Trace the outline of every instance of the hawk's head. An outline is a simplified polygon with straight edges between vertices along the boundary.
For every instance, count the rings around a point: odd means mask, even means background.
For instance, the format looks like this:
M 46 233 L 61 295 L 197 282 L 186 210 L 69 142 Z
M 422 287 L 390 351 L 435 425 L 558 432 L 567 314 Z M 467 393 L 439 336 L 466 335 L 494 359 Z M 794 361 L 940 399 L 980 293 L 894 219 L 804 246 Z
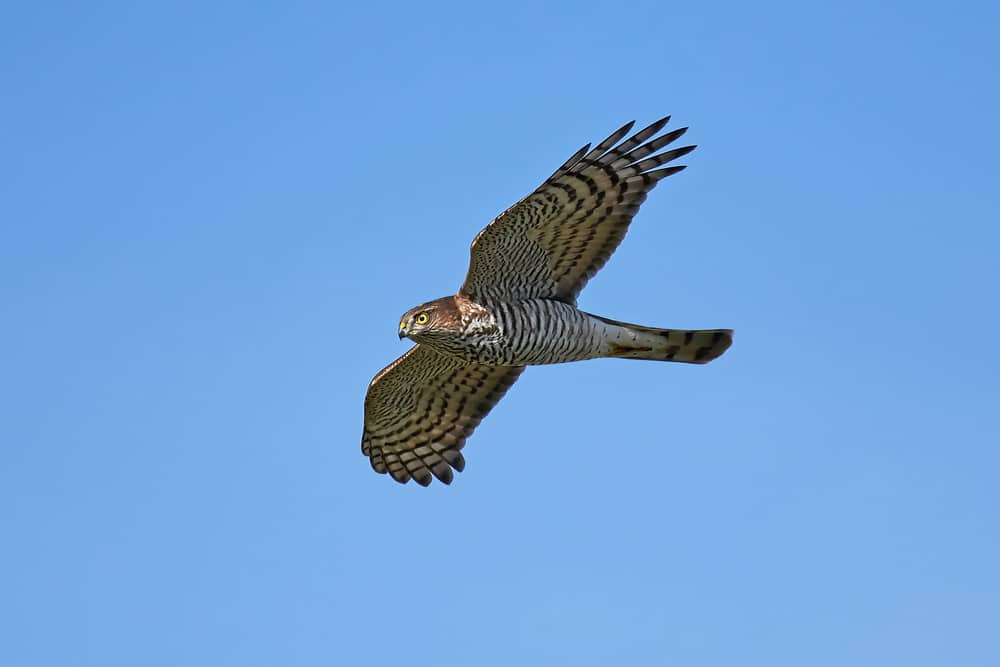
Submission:
M 417 342 L 423 340 L 446 337 L 452 337 L 461 332 L 461 318 L 455 301 L 455 297 L 449 296 L 419 305 L 406 312 L 400 319 L 398 334 L 400 339 L 407 337 Z

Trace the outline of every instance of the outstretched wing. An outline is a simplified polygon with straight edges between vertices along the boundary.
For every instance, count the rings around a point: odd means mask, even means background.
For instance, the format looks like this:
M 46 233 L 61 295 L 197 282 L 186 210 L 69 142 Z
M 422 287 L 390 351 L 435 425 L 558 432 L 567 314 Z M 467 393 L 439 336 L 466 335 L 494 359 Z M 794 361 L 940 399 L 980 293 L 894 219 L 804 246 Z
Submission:
M 365 400 L 365 419 L 361 451 L 370 458 L 372 468 L 381 473 L 388 473 L 398 482 L 405 483 L 412 478 L 425 487 L 432 481 L 432 475 L 447 485 L 454 479 L 452 469 L 463 471 L 465 464 L 461 451 L 467 438 L 523 371 L 523 367 L 490 366 L 466 363 L 418 344 L 375 376 L 370 385 Z
M 663 178 L 681 170 L 684 166 L 660 167 L 696 148 L 688 146 L 664 152 L 658 152 L 684 134 L 686 127 L 660 136 L 654 136 L 669 122 L 669 115 L 623 141 L 635 122 L 628 123 L 591 150 L 589 144 L 579 150 L 535 191 L 500 215 L 477 235 L 471 247 L 470 269 L 459 293 L 475 300 L 486 298 L 552 298 L 574 303 L 582 287 L 604 264 L 623 239 L 631 221 L 650 190 Z

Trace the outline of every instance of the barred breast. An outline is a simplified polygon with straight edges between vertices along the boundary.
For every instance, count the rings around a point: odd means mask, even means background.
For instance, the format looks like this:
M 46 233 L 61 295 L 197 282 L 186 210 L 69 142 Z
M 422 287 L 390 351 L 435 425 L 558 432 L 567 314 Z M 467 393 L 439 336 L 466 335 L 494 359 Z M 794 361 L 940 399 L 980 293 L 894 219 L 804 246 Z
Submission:
M 535 365 L 559 363 L 596 358 L 607 354 L 606 338 L 608 325 L 564 302 L 545 299 L 530 299 L 517 301 L 491 303 L 489 307 L 495 318 L 499 334 L 497 343 L 490 352 L 496 363 L 507 365 Z

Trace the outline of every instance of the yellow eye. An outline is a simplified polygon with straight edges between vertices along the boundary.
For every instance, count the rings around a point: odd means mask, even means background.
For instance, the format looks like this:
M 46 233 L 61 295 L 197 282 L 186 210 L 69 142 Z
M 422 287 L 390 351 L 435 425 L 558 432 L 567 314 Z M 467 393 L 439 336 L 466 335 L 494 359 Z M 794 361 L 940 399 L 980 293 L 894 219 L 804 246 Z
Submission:
M 429 319 L 427 312 L 422 312 L 417 315 L 415 319 L 415 323 L 419 325 L 423 325 L 427 323 Z

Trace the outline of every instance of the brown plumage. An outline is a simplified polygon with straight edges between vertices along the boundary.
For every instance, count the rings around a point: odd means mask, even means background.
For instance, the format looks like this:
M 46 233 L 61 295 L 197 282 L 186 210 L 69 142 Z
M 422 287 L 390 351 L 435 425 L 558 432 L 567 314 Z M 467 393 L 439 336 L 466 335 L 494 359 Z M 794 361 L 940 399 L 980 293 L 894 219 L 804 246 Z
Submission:
M 527 366 L 605 357 L 705 363 L 720 356 L 732 343 L 732 330 L 671 330 L 635 325 L 593 315 L 576 309 L 576 298 L 585 284 L 605 263 L 626 234 L 630 222 L 647 195 L 660 180 L 685 168 L 664 165 L 694 149 L 690 146 L 659 152 L 686 132 L 681 129 L 656 137 L 670 118 L 664 118 L 623 141 L 633 124 L 626 124 L 594 148 L 582 147 L 535 191 L 496 218 L 478 234 L 472 245 L 469 273 L 457 294 L 418 305 L 402 316 L 398 336 L 412 339 L 418 344 L 374 377 L 366 397 L 362 450 L 376 470 L 404 483 L 412 479 L 425 486 L 435 478 L 450 484 L 454 471 L 465 469 L 461 448 L 471 433 Z

